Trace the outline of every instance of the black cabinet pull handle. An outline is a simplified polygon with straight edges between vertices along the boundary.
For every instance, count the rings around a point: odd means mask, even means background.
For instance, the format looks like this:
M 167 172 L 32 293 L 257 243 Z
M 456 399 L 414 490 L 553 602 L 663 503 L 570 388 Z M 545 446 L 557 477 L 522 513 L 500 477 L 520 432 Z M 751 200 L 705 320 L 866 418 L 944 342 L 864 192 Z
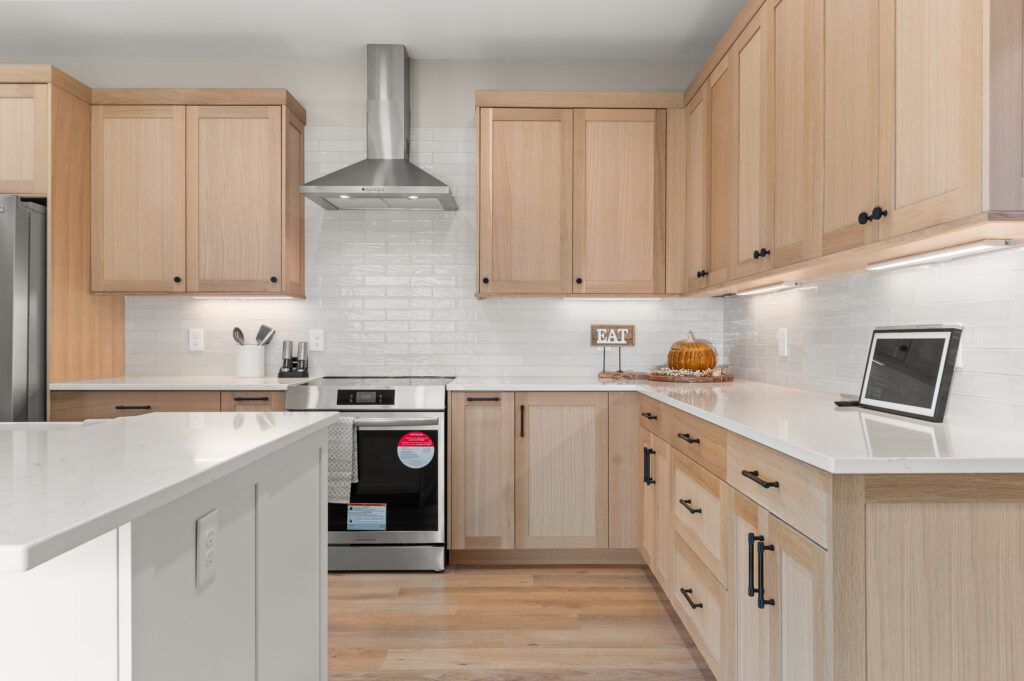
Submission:
M 152 405 L 140 405 L 136 406 L 132 405 L 117 405 L 114 409 L 121 410 L 150 410 Z
M 470 402 L 477 401 L 490 401 L 499 402 L 501 397 L 467 397 L 466 400 Z
M 880 206 L 876 206 L 872 211 L 871 216 L 870 216 L 872 220 L 879 220 L 883 217 L 887 216 L 888 214 L 887 210 L 883 210 Z
M 764 537 L 760 535 L 756 535 L 751 531 L 748 535 L 748 596 L 753 597 L 759 593 L 759 589 L 754 586 L 754 546 L 756 542 L 762 541 Z
M 701 278 L 709 276 L 709 273 L 705 270 L 700 270 L 696 275 L 697 278 Z
M 484 277 L 482 280 L 483 285 L 484 284 L 488 284 L 489 283 L 489 279 L 488 277 Z
M 269 396 L 236 396 L 232 399 L 237 402 L 248 401 L 269 401 Z
M 175 276 L 173 279 L 174 283 L 181 283 L 182 280 L 180 276 Z
M 765 599 L 764 576 L 764 551 L 775 551 L 774 545 L 766 545 L 762 539 L 757 545 L 758 561 L 758 580 L 759 584 L 758 593 L 758 608 L 763 610 L 766 605 L 775 605 L 775 599 Z
M 679 502 L 689 513 L 694 514 L 702 513 L 702 508 L 696 508 L 692 506 L 692 499 L 679 499 Z
M 657 420 L 657 415 L 655 415 L 649 412 L 641 412 L 641 416 L 642 416 L 648 420 Z
M 690 444 L 699 444 L 701 439 L 697 438 L 691 438 L 689 433 L 677 433 L 677 437 L 685 441 Z
M 648 478 L 647 483 L 650 485 L 656 484 L 656 480 L 650 475 L 650 470 L 649 457 L 648 460 Z M 652 455 L 656 455 L 656 451 L 651 447 L 648 451 L 648 457 Z
M 771 481 L 765 480 L 759 477 L 759 470 L 754 470 L 750 471 L 746 470 L 742 470 L 742 474 L 743 476 L 756 482 L 764 488 L 780 487 L 780 483 L 777 481 Z
M 650 458 L 649 460 L 650 453 L 650 449 L 646 445 L 643 449 L 644 463 L 643 481 L 646 485 L 650 485 Z
M 858 216 L 858 224 L 864 225 L 872 219 L 867 212 L 861 212 Z
M 525 437 L 525 405 L 520 405 L 520 436 L 521 438 Z
M 692 609 L 702 608 L 704 604 L 692 600 L 689 594 L 693 593 L 693 589 L 680 588 L 680 591 L 683 596 Z

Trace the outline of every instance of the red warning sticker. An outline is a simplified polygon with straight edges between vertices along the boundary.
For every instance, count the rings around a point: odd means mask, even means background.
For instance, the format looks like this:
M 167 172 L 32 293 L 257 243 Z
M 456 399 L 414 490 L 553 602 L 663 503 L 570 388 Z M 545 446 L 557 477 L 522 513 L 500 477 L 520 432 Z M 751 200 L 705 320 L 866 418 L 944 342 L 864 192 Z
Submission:
M 413 469 L 423 468 L 431 462 L 435 453 L 434 441 L 425 433 L 417 431 L 412 431 L 402 436 L 398 443 L 397 450 L 399 458 L 404 465 Z

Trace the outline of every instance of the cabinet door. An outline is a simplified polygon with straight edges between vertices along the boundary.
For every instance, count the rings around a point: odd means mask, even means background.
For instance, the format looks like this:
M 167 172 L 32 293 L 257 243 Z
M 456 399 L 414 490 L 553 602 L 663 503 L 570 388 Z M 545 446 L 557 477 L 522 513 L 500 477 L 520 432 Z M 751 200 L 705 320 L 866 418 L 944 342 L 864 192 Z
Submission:
M 771 196 L 772 184 L 769 142 L 769 122 L 771 94 L 769 63 L 769 31 L 766 25 L 767 7 L 763 6 L 741 33 L 729 54 L 735 91 L 736 113 L 736 219 L 730 234 L 729 278 L 733 279 L 757 273 L 765 269 L 772 250 Z
M 282 123 L 280 106 L 189 106 L 187 110 L 187 219 L 188 291 L 224 293 L 278 293 L 282 291 Z
M 665 151 L 666 115 L 664 110 L 598 109 L 577 109 L 574 114 L 573 225 L 573 293 L 648 294 L 665 292 Z
M 656 545 L 657 567 L 656 574 L 664 589 L 670 588 L 674 573 L 675 533 L 672 524 L 673 513 L 671 447 L 662 439 L 654 437 L 652 463 L 654 475 L 654 488 L 656 496 L 656 528 L 657 536 Z
M 822 235 L 822 253 L 828 254 L 867 244 L 877 239 L 879 222 L 858 223 L 860 212 L 869 212 L 879 203 L 879 58 L 879 0 L 824 0 L 824 201 Z
M 27 195 L 44 195 L 48 192 L 49 122 L 47 84 L 0 84 L 0 193 Z
M 732 82 L 734 76 L 727 56 L 718 64 L 709 77 L 707 85 L 709 144 L 708 260 L 706 280 L 712 286 L 725 282 L 728 278 L 729 252 L 729 243 L 736 224 L 737 183 L 736 178 L 736 137 L 735 94 Z
M 729 591 L 734 620 L 734 648 L 732 660 L 732 673 L 727 677 L 744 681 L 773 681 L 770 664 L 771 623 L 769 606 L 758 608 L 757 592 L 758 582 L 756 544 L 765 539 L 765 532 L 770 524 L 767 512 L 742 494 L 737 493 L 732 495 L 731 519 L 733 548 L 732 552 L 733 570 Z
M 652 480 L 655 476 L 657 466 L 652 461 L 651 451 L 654 447 L 655 436 L 645 429 L 640 427 L 638 467 L 637 478 L 640 482 L 641 486 L 639 510 L 639 550 L 646 563 L 653 571 L 657 570 L 657 547 L 658 543 L 657 522 L 657 489 Z
M 482 108 L 479 115 L 480 185 L 479 221 L 479 290 L 483 293 L 542 293 L 562 294 L 571 292 L 572 256 L 572 136 L 573 114 L 571 109 L 506 109 Z
M 252 412 L 285 411 L 285 391 L 280 391 L 227 391 L 221 392 L 220 403 L 220 410 L 224 412 Z
M 510 549 L 515 547 L 514 518 L 514 485 L 515 473 L 514 434 L 515 418 L 513 393 L 459 393 L 451 395 L 450 524 L 449 546 L 453 549 Z
M 883 108 L 880 117 L 881 206 L 889 214 L 878 222 L 881 239 L 976 214 L 981 210 L 981 170 L 983 14 L 979 0 L 880 0 L 881 84 Z
M 687 138 L 688 116 L 686 109 L 667 109 L 666 114 L 666 188 L 671 187 L 672 191 L 666 191 L 665 268 L 666 293 L 685 294 L 688 266 L 688 255 L 686 245 L 687 177 Z
M 186 152 L 185 106 L 93 106 L 92 111 L 92 166 L 91 287 L 95 292 L 184 292 L 186 288 L 185 156 Z
M 294 296 L 303 297 L 305 290 L 304 210 L 305 200 L 298 190 L 304 181 L 304 123 L 286 107 L 283 111 L 284 176 L 283 190 L 284 220 L 283 262 L 284 272 L 284 293 Z
M 765 599 L 774 602 L 765 608 L 770 614 L 771 643 L 770 647 L 771 681 L 825 681 L 827 641 L 826 634 L 826 551 L 809 540 L 775 517 L 771 515 L 765 535 Z
M 777 268 L 804 261 L 821 253 L 822 195 L 822 93 L 822 36 L 823 0 L 772 0 L 766 5 L 768 30 L 771 37 L 771 61 L 772 79 L 770 145 L 772 158 L 772 241 L 770 267 Z
M 696 93 L 685 109 L 686 121 L 686 180 L 685 245 L 684 252 L 686 293 L 706 288 L 708 282 L 706 271 L 710 265 L 709 212 L 708 208 L 710 163 L 709 148 L 709 127 L 707 89 L 706 85 Z
M 516 393 L 516 415 L 520 421 L 515 440 L 515 548 L 604 548 L 608 547 L 607 518 L 608 482 L 608 394 L 591 392 L 571 393 L 543 392 L 539 393 Z

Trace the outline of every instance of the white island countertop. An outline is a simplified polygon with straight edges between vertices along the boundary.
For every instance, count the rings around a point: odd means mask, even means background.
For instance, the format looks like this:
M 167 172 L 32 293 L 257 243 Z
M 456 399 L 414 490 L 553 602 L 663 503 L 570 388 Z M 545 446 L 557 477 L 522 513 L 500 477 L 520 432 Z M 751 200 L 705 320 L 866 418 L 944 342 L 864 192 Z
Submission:
M 957 474 L 1024 473 L 1024 427 L 1008 427 L 955 417 L 948 412 L 944 423 L 935 423 L 859 408 L 837 408 L 833 402 L 841 396 L 740 380 L 725 384 L 690 384 L 552 377 L 487 377 L 483 378 L 459 378 L 449 384 L 448 391 L 636 391 L 826 471 L 838 474 Z
M 0 572 L 25 571 L 246 466 L 325 427 L 338 418 L 337 414 L 320 412 L 254 413 L 156 413 L 89 424 L 0 424 Z
M 50 390 L 65 391 L 196 391 L 206 390 L 215 391 L 284 391 L 289 385 L 311 380 L 307 378 L 280 379 L 275 376 L 256 378 L 238 378 L 231 376 L 124 376 L 120 377 L 51 383 Z

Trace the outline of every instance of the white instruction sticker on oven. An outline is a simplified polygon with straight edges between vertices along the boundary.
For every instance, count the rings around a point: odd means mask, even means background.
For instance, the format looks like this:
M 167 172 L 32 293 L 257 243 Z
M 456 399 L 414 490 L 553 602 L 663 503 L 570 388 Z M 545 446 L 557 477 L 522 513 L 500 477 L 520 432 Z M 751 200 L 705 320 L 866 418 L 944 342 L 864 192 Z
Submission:
M 386 530 L 386 517 L 387 505 L 378 503 L 348 503 L 347 530 Z
M 398 441 L 397 451 L 399 458 L 406 467 L 413 469 L 423 468 L 431 462 L 435 453 L 435 448 L 433 440 L 423 432 L 414 431 L 406 434 Z

